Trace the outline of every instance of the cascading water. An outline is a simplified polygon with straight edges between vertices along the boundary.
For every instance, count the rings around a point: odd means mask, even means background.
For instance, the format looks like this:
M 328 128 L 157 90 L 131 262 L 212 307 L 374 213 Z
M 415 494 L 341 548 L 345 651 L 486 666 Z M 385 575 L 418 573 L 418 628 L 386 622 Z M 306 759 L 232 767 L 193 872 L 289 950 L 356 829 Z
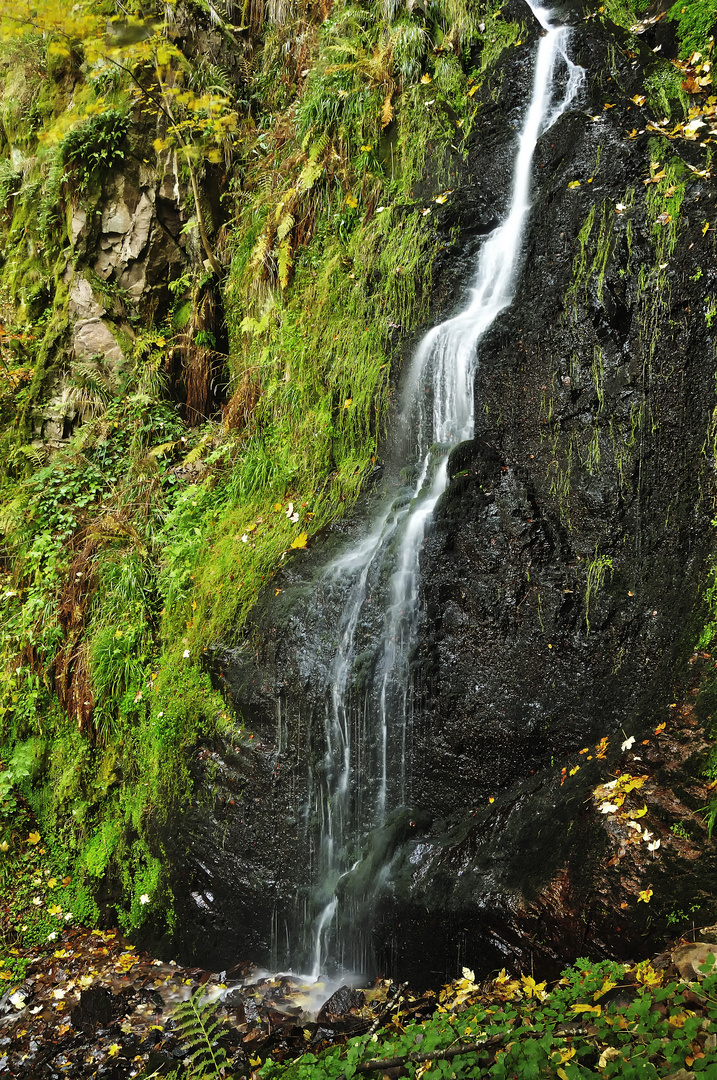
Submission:
M 370 534 L 326 569 L 323 579 L 324 590 L 342 590 L 345 597 L 335 656 L 328 676 L 323 762 L 313 778 L 306 818 L 318 823 L 318 845 L 313 869 L 315 914 L 307 947 L 315 976 L 327 969 L 367 971 L 366 936 L 360 929 L 357 895 L 369 899 L 389 872 L 390 853 L 387 837 L 389 814 L 406 805 L 407 755 L 411 700 L 410 659 L 417 635 L 419 558 L 426 527 L 448 480 L 448 452 L 475 433 L 473 387 L 479 341 L 514 296 L 530 202 L 531 166 L 537 139 L 570 105 L 579 91 L 585 73 L 566 56 L 569 28 L 551 25 L 549 11 L 527 2 L 544 30 L 538 45 L 531 98 L 518 144 L 509 209 L 504 222 L 486 239 L 480 251 L 470 302 L 462 312 L 429 331 L 416 351 L 403 393 L 402 418 L 413 437 L 412 485 L 378 517 Z M 378 648 L 366 658 L 360 642 L 378 628 Z M 368 834 L 374 838 L 372 854 L 366 856 Z M 345 884 L 354 878 L 360 879 L 353 889 Z

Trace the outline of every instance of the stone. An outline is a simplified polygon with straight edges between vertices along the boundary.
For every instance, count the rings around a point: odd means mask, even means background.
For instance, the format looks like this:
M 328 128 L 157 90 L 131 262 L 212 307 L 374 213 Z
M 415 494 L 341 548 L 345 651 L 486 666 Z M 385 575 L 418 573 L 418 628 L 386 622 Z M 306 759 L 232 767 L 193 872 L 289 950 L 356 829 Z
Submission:
M 77 321 L 73 331 L 73 344 L 75 355 L 79 358 L 85 358 L 93 356 L 101 356 L 111 362 L 118 363 L 123 360 L 124 355 L 120 346 L 106 323 L 100 317 Z
M 703 942 L 696 942 L 681 946 L 672 951 L 671 957 L 681 976 L 686 981 L 703 980 L 706 974 L 700 970 L 710 956 L 717 962 L 717 946 Z

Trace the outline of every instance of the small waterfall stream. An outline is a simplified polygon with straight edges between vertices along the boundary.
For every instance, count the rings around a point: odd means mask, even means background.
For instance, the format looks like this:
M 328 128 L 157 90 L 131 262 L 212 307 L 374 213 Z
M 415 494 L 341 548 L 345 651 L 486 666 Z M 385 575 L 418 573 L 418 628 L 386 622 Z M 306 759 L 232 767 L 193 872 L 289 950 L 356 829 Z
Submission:
M 312 820 L 319 836 L 312 873 L 314 881 L 314 916 L 303 952 L 316 977 L 328 970 L 366 971 L 369 964 L 365 929 L 360 926 L 358 895 L 369 903 L 390 871 L 385 839 L 391 816 L 407 804 L 407 755 L 410 732 L 411 688 L 410 662 L 419 622 L 419 556 L 427 525 L 448 481 L 449 450 L 475 433 L 473 387 L 479 341 L 513 297 L 523 254 L 525 229 L 530 207 L 531 169 L 537 139 L 574 102 L 585 73 L 566 56 L 570 29 L 552 25 L 549 11 L 527 1 L 544 31 L 538 42 L 531 98 L 518 142 L 508 214 L 481 246 L 469 302 L 463 311 L 429 331 L 420 343 L 404 383 L 401 416 L 412 447 L 411 482 L 378 516 L 368 536 L 325 569 L 322 586 L 326 591 L 341 590 L 344 600 L 336 648 L 327 683 L 323 760 L 311 782 L 307 821 Z M 378 640 L 378 646 L 366 657 L 364 639 Z M 369 838 L 383 835 L 368 857 Z M 361 877 L 355 888 L 345 888 L 353 877 Z

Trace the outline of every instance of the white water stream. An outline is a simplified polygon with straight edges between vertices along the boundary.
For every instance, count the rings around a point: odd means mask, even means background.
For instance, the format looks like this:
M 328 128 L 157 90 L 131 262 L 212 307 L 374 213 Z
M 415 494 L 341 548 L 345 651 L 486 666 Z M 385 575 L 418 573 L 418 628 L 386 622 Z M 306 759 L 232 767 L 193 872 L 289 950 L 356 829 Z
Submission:
M 319 821 L 320 841 L 314 876 L 320 883 L 315 900 L 318 912 L 312 925 L 312 975 L 318 978 L 330 958 L 333 965 L 361 970 L 366 955 L 347 947 L 341 936 L 350 936 L 352 913 L 347 911 L 343 929 L 337 926 L 338 882 L 355 872 L 361 860 L 356 858 L 369 828 L 381 829 L 389 812 L 405 804 L 407 735 L 410 716 L 410 656 L 415 644 L 419 612 L 419 557 L 428 522 L 448 482 L 448 454 L 453 447 L 474 435 L 474 381 L 479 341 L 513 298 L 521 264 L 530 202 L 532 162 L 537 140 L 575 100 L 585 75 L 566 55 L 570 29 L 550 24 L 550 12 L 528 1 L 544 32 L 538 43 L 531 97 L 518 143 L 508 214 L 481 246 L 470 301 L 463 311 L 432 329 L 421 341 L 406 377 L 401 409 L 403 422 L 416 432 L 413 460 L 415 480 L 412 488 L 379 515 L 369 535 L 326 569 L 325 587 L 342 584 L 347 593 L 339 628 L 339 643 L 330 671 L 327 697 L 323 775 L 314 787 L 310 810 Z M 356 636 L 373 598 L 371 584 L 381 567 L 391 567 L 378 656 L 372 663 L 372 688 L 362 696 L 353 689 L 362 646 Z

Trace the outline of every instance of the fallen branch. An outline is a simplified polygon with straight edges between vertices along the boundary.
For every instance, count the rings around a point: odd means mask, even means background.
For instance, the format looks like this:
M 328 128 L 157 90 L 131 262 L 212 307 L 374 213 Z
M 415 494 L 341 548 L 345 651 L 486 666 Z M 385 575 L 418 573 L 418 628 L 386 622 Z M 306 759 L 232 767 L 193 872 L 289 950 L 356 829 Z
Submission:
M 429 1061 L 448 1060 L 461 1055 L 476 1052 L 485 1048 L 504 1042 L 510 1032 L 506 1031 L 478 1042 L 468 1043 L 460 1043 L 450 1048 L 426 1053 L 416 1052 L 406 1055 L 389 1059 L 375 1059 L 356 1065 L 355 1074 L 392 1069 L 408 1064 L 417 1064 Z M 345 1075 L 341 1080 L 346 1080 Z

